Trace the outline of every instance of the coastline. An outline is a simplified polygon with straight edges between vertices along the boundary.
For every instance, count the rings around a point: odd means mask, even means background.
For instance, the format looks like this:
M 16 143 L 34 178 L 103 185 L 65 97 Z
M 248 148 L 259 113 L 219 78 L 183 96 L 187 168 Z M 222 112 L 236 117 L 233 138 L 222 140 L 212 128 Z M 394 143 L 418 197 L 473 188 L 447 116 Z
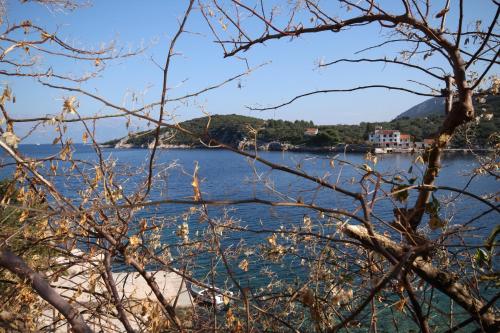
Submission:
M 376 147 L 364 144 L 340 144 L 335 146 L 317 147 L 294 146 L 283 144 L 281 149 L 276 148 L 272 149 L 264 149 L 260 147 L 257 148 L 258 151 L 270 151 L 285 152 L 285 151 L 301 153 L 369 153 L 367 152 L 378 154 L 411 154 L 426 151 L 423 149 L 398 149 L 398 148 L 383 152 L 376 151 Z M 214 147 L 209 147 L 201 145 L 161 145 L 156 148 L 159 149 L 192 150 L 198 149 L 207 150 L 219 150 L 224 148 Z M 445 148 L 442 153 L 487 153 L 492 151 L 492 149 L 486 148 L 476 148 L 472 149 L 468 148 Z M 119 145 L 99 145 L 100 148 L 109 149 L 143 149 L 145 150 L 153 148 L 134 145 Z M 253 151 L 256 150 L 247 146 L 243 151 Z

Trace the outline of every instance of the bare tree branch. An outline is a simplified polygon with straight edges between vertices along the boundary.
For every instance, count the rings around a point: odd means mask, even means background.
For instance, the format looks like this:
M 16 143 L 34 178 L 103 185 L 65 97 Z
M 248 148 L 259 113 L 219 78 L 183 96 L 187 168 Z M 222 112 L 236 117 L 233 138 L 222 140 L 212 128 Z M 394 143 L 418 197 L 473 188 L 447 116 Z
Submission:
M 54 290 L 44 278 L 38 273 L 34 271 L 19 257 L 4 247 L 3 249 L 0 249 L 0 266 L 10 271 L 22 280 L 27 281 L 34 290 L 45 300 L 54 307 L 67 319 L 71 326 L 73 331 L 77 333 L 91 333 L 92 331 L 87 325 L 79 312 L 62 297 L 54 291 Z

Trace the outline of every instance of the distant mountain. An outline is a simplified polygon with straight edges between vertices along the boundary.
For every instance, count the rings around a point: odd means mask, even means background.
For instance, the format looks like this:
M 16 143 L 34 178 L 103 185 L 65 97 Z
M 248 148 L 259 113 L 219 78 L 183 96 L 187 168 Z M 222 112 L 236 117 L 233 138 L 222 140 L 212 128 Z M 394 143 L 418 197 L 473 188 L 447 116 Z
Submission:
M 418 118 L 423 118 L 432 115 L 440 116 L 444 116 L 444 109 L 445 99 L 442 97 L 434 97 L 414 106 L 397 116 L 394 120 L 405 118 L 413 119 Z M 488 111 L 492 111 L 497 114 L 500 103 L 500 96 L 490 95 L 486 99 L 486 103 L 481 105 L 477 104 L 474 100 L 475 107 L 477 112 L 480 113 L 482 108 L 484 108 Z
M 394 119 L 400 119 L 406 117 L 410 118 L 410 119 L 426 117 L 430 115 L 440 115 L 444 114 L 444 109 L 445 99 L 442 97 L 434 97 L 414 106 L 400 114 Z

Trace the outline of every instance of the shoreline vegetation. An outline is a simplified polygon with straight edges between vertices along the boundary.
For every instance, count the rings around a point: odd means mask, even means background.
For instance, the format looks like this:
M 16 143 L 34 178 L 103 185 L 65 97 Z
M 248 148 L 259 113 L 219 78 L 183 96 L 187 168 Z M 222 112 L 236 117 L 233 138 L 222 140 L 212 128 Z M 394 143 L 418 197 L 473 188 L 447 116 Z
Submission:
M 213 140 L 243 150 L 317 152 L 374 152 L 378 147 L 367 142 L 369 134 L 377 128 L 399 131 L 410 134 L 412 142 L 419 142 L 434 137 L 443 121 L 444 117 L 435 106 L 440 102 L 430 99 L 404 112 L 390 122 L 363 122 L 357 125 L 316 125 L 311 121 L 298 120 L 290 121 L 275 119 L 262 119 L 234 114 L 206 116 L 181 122 L 177 126 L 196 135 L 191 136 L 179 130 L 164 128 L 160 131 L 158 148 L 170 149 L 213 148 L 202 144 Z M 495 134 L 500 126 L 500 97 L 490 95 L 477 101 L 479 110 L 476 121 L 461 127 L 457 134 L 446 150 L 450 152 L 467 150 L 478 151 L 487 151 L 497 143 L 498 139 Z M 155 138 L 155 130 L 130 133 L 128 136 L 102 143 L 102 147 L 127 148 L 153 148 Z M 411 147 L 406 149 L 393 147 L 389 152 L 411 152 L 420 150 Z
M 258 151 L 292 152 L 317 153 L 365 153 L 369 152 L 374 153 L 414 153 L 423 151 L 426 149 L 412 148 L 391 149 L 390 151 L 380 152 L 375 151 L 375 147 L 373 145 L 363 144 L 340 144 L 335 146 L 313 147 L 288 146 L 284 145 L 282 149 L 267 149 L 257 148 Z M 213 147 L 209 147 L 202 145 L 197 146 L 181 145 L 163 145 L 156 148 L 160 149 L 191 150 L 199 149 L 208 150 L 220 150 L 224 148 Z M 492 148 L 447 148 L 443 149 L 443 153 L 467 153 L 471 152 L 478 153 L 486 153 L 492 151 Z M 107 149 L 151 149 L 150 147 L 136 146 L 116 146 L 103 144 L 99 147 Z M 253 151 L 256 149 L 245 148 L 244 151 Z

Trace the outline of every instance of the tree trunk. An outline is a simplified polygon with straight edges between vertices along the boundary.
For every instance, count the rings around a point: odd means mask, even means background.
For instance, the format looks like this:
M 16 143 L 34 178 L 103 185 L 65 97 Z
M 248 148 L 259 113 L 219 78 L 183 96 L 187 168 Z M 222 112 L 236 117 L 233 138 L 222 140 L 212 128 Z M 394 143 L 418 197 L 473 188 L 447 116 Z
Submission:
M 37 292 L 37 294 L 54 307 L 65 317 L 75 333 L 92 333 L 93 331 L 88 327 L 80 313 L 52 288 L 49 284 L 41 275 L 30 268 L 24 261 L 24 260 L 7 249 L 5 248 L 0 249 L 0 266 L 8 270 L 14 274 L 19 278 L 29 283 L 33 289 Z
M 483 328 L 485 332 L 499 332 L 500 328 L 500 321 L 491 310 L 485 312 L 481 311 L 484 305 L 483 302 L 476 298 L 469 292 L 467 287 L 458 282 L 458 278 L 453 274 L 448 273 L 438 269 L 429 261 L 419 256 L 412 263 L 409 267 L 424 280 L 445 294 L 466 310 L 473 319 Z M 371 248 L 373 243 L 371 237 L 365 227 L 348 225 L 342 230 L 345 234 L 359 241 L 369 248 Z M 378 243 L 399 260 L 405 255 L 405 249 L 388 238 L 381 235 L 374 235 Z

